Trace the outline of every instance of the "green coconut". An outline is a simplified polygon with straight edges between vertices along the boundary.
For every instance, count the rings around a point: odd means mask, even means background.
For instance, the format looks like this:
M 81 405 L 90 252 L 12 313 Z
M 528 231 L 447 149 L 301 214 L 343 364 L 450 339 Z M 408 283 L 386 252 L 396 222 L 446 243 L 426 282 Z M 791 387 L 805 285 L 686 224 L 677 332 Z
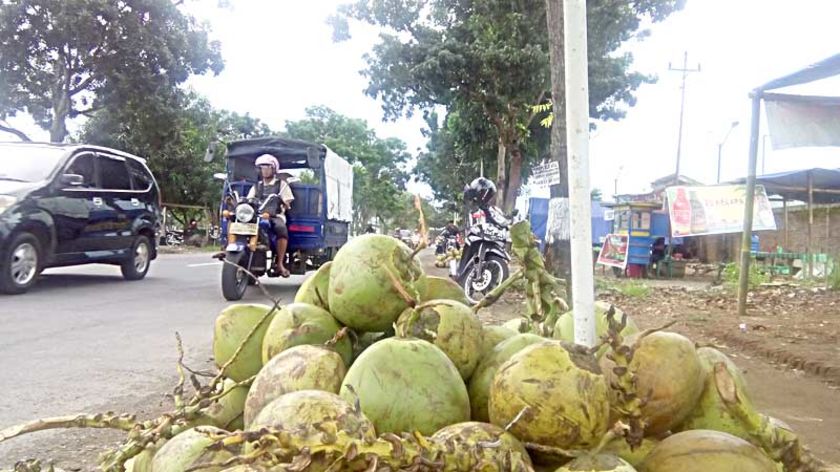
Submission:
M 479 468 L 487 464 L 507 464 L 509 456 L 514 455 L 519 457 L 524 463 L 531 465 L 530 457 L 522 443 L 511 434 L 492 424 L 480 422 L 465 422 L 447 426 L 437 432 L 431 437 L 432 441 L 444 444 L 447 450 L 454 450 L 458 451 L 473 450 L 477 452 L 476 454 L 465 454 L 458 457 L 458 463 L 454 464 L 446 463 L 450 470 L 483 470 Z M 475 447 L 480 443 L 494 444 L 492 447 Z
M 243 341 L 253 329 L 259 325 L 257 330 L 244 346 L 238 357 L 228 368 L 224 375 L 238 382 L 246 380 L 256 374 L 262 366 L 261 348 L 264 334 L 276 312 L 272 312 L 265 318 L 271 307 L 259 304 L 234 304 L 224 309 L 216 319 L 214 332 L 213 347 L 214 356 L 217 367 L 221 368 L 233 355 Z
M 319 390 L 337 394 L 346 371 L 345 363 L 339 354 L 333 350 L 321 346 L 301 345 L 287 349 L 268 361 L 254 380 L 244 402 L 244 425 L 249 426 L 263 408 L 269 403 L 280 396 L 294 391 L 305 390 Z
M 501 325 L 501 326 L 517 333 L 534 333 L 530 325 L 526 323 L 524 319 L 520 317 L 518 317 L 507 321 Z
M 595 455 L 586 455 L 575 459 L 554 472 L 637 472 L 633 466 L 617 456 L 609 454 L 597 454 Z
M 503 341 L 517 335 L 518 333 L 506 327 L 493 325 L 483 326 L 482 327 L 483 334 L 482 339 L 481 353 L 479 362 L 491 352 L 494 347 Z
M 553 338 L 574 343 L 574 315 L 572 310 L 563 314 L 558 318 L 553 330 Z M 602 301 L 596 301 L 595 306 L 596 338 L 600 339 L 607 334 L 609 326 L 607 318 L 607 313 L 612 305 Z M 625 337 L 639 332 L 638 327 L 628 315 L 625 328 L 620 333 Z M 615 321 L 621 321 L 623 313 L 621 310 L 615 309 Z M 602 346 L 597 353 L 597 357 L 601 357 L 607 350 L 609 346 Z
M 326 262 L 311 276 L 302 283 L 295 296 L 294 303 L 305 303 L 316 306 L 329 312 L 328 295 L 329 279 L 332 262 Z
M 462 303 L 449 300 L 432 300 L 405 311 L 397 321 L 397 330 L 401 335 L 426 340 L 436 345 L 450 358 L 464 379 L 468 379 L 476 368 L 482 352 L 482 325 L 471 309 Z
M 528 333 L 520 333 L 499 343 L 481 360 L 469 381 L 468 391 L 470 400 L 471 412 L 471 417 L 474 421 L 489 422 L 489 416 L 488 409 L 490 390 L 494 377 L 499 367 L 508 360 L 516 353 L 528 346 L 545 341 L 545 339 L 537 335 Z
M 182 472 L 190 468 L 205 464 L 222 463 L 238 454 L 238 450 L 233 448 L 211 449 L 207 448 L 215 442 L 208 434 L 225 434 L 224 430 L 210 426 L 202 426 L 185 430 L 168 441 L 155 453 L 152 463 L 152 472 Z M 212 472 L 219 472 L 222 467 L 208 467 L 200 469 Z
M 429 436 L 444 426 L 470 420 L 470 406 L 466 387 L 455 365 L 438 347 L 424 340 L 404 338 L 388 338 L 374 344 L 362 353 L 348 371 L 341 388 L 340 395 L 349 402 L 359 401 L 363 412 L 373 423 L 379 433 L 419 432 Z
M 529 408 L 512 426 L 510 432 L 520 440 L 563 449 L 584 449 L 596 445 L 607 431 L 610 412 L 607 379 L 601 373 L 595 358 L 581 347 L 550 340 L 525 347 L 498 368 L 490 390 L 489 413 L 491 423 L 503 427 L 510 424 L 524 409 Z
M 147 445 L 144 450 L 127 461 L 125 462 L 124 466 L 125 472 L 152 472 L 152 464 L 155 453 L 166 443 L 166 440 L 160 440 L 152 445 Z
M 240 430 L 244 428 L 243 418 L 244 406 L 249 390 L 248 386 L 236 386 L 236 382 L 230 379 L 224 379 L 222 386 L 222 390 L 223 396 L 209 406 L 199 411 L 199 418 L 193 423 L 197 426 L 204 425 L 214 426 L 229 431 Z
M 262 345 L 262 360 L 265 364 L 273 357 L 285 350 L 295 346 L 308 344 L 321 345 L 332 339 L 341 328 L 337 321 L 326 311 L 316 306 L 305 303 L 293 303 L 283 307 L 274 317 L 265 334 Z M 352 345 L 349 337 L 345 336 L 336 343 L 334 347 L 348 366 L 352 361 Z
M 417 283 L 424 275 L 417 259 L 411 257 L 412 252 L 405 244 L 394 238 L 382 235 L 368 234 L 353 239 L 343 246 L 336 255 L 330 271 L 329 294 L 328 302 L 332 313 L 341 323 L 358 331 L 384 331 L 392 325 L 403 311 L 408 308 L 409 303 L 399 291 L 403 289 L 410 298 L 417 298 Z
M 741 421 L 732 415 L 724 402 L 719 395 L 716 383 L 715 365 L 723 364 L 734 381 L 738 398 L 744 408 L 756 411 L 747 393 L 747 387 L 742 373 L 730 358 L 716 349 L 709 347 L 703 347 L 696 350 L 702 365 L 705 380 L 702 394 L 698 403 L 687 419 L 676 429 L 683 430 L 700 429 L 722 431 L 749 441 L 753 439 L 749 431 Z
M 624 438 L 618 437 L 607 443 L 603 448 L 602 452 L 614 455 L 619 457 L 631 465 L 636 468 L 640 467 L 647 455 L 658 445 L 659 441 L 651 438 L 644 438 L 638 447 L 631 448 Z
M 299 390 L 282 395 L 272 401 L 263 408 L 248 427 L 248 431 L 258 431 L 263 428 L 271 428 L 291 432 L 303 442 L 320 439 L 325 431 L 341 431 L 347 434 L 350 438 L 371 441 L 376 440 L 376 434 L 372 423 L 349 403 L 334 393 L 317 390 Z
M 443 299 L 456 301 L 466 305 L 470 304 L 461 286 L 451 279 L 447 277 L 440 277 L 427 275 L 418 280 L 417 288 L 421 302 Z
M 723 432 L 706 430 L 692 430 L 678 433 L 664 439 L 650 453 L 640 468 L 640 472 L 760 472 L 777 472 L 776 465 L 759 449 L 743 439 Z
M 636 348 L 629 366 L 630 373 L 635 376 L 637 394 L 647 400 L 641 408 L 642 419 L 647 423 L 645 430 L 646 435 L 656 437 L 671 430 L 686 420 L 697 404 L 704 387 L 704 376 L 702 364 L 693 344 L 690 340 L 676 333 L 659 331 L 645 336 Z M 609 376 L 613 376 L 614 363 L 605 356 L 600 359 L 602 370 Z M 640 335 L 634 335 L 627 338 L 626 344 L 632 346 Z

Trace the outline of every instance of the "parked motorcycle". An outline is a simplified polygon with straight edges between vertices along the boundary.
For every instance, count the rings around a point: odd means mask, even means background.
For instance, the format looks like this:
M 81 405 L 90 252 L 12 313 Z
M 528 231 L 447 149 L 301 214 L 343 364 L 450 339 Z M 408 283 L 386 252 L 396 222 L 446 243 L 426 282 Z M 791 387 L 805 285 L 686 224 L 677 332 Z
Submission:
M 276 236 L 272 230 L 269 216 L 265 211 L 279 195 L 270 195 L 260 206 L 256 199 L 239 198 L 233 212 L 225 212 L 228 219 L 228 234 L 234 238 L 225 246 L 225 252 L 220 255 L 228 262 L 223 265 L 221 280 L 223 297 L 227 300 L 232 301 L 240 300 L 244 295 L 248 285 L 255 282 L 241 267 L 258 277 L 265 275 L 277 278 L 280 274 L 276 272 L 273 253 L 277 243 Z
M 469 301 L 475 303 L 491 291 L 509 276 L 509 268 L 510 256 L 507 252 L 506 246 L 509 241 L 509 234 L 507 220 L 496 208 L 489 208 L 493 213 L 493 219 L 496 223 L 489 221 L 482 216 L 478 217 L 475 222 L 466 232 L 465 246 L 457 272 L 457 281 L 462 287 Z
M 181 246 L 184 242 L 184 235 L 183 231 L 179 231 L 169 228 L 167 228 L 164 237 L 164 243 L 169 246 Z

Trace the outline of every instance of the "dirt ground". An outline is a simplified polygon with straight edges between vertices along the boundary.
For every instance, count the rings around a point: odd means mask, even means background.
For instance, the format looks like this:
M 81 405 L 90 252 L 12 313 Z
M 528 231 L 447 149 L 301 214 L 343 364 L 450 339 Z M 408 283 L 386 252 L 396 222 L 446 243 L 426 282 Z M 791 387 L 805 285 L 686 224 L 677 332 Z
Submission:
M 752 296 L 749 316 L 740 320 L 735 313 L 735 299 L 731 294 L 704 281 L 667 282 L 649 281 L 641 288 L 634 286 L 629 289 L 613 280 L 602 284 L 597 298 L 617 304 L 643 328 L 657 327 L 673 320 L 678 322 L 670 329 L 688 336 L 700 344 L 713 344 L 726 352 L 745 372 L 752 398 L 761 410 L 790 424 L 819 458 L 840 464 L 840 333 L 840 294 L 798 287 L 774 287 L 761 290 Z M 94 470 L 98 454 L 121 437 L 117 432 L 91 430 L 67 430 L 37 434 L 10 444 L 9 457 L 52 459 L 65 470 L 80 471 Z M 149 385 L 147 396 L 110 399 L 92 411 L 135 412 L 141 418 L 155 417 L 171 406 L 171 400 L 167 395 L 176 381 L 174 374 L 169 384 Z M 520 315 L 524 304 L 520 294 L 511 293 L 491 307 L 479 313 L 485 323 L 498 324 Z M 426 257 L 423 262 L 428 273 L 445 276 L 445 270 L 431 267 L 431 257 Z

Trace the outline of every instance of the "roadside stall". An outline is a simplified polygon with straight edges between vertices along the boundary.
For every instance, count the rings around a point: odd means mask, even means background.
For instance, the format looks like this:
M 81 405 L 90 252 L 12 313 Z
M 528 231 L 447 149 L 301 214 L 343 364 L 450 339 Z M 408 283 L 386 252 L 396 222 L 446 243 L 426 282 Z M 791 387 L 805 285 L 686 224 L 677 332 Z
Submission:
M 608 235 L 598 259 L 599 264 L 612 267 L 617 274 L 625 274 L 630 277 L 684 277 L 687 259 L 692 258 L 697 237 L 741 232 L 742 213 L 746 198 L 745 185 L 685 186 L 667 187 L 662 194 L 665 204 L 658 200 L 629 201 L 605 205 L 614 212 L 612 233 Z M 760 185 L 756 190 L 756 220 L 755 231 L 776 230 L 775 218 L 764 188 Z
M 612 229 L 605 239 L 596 263 L 613 268 L 615 275 L 625 275 L 636 278 L 652 275 L 664 260 L 668 225 L 668 218 L 661 202 L 651 201 L 639 201 L 637 202 L 611 203 L 603 204 L 612 220 Z

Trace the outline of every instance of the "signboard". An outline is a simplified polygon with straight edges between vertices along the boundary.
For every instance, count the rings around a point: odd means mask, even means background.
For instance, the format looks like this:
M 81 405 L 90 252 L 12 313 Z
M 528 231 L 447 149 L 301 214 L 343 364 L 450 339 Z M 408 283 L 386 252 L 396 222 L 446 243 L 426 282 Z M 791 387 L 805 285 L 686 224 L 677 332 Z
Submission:
M 624 269 L 626 268 L 629 249 L 628 235 L 608 234 L 605 239 L 597 260 L 597 264 Z
M 535 187 L 547 187 L 561 183 L 560 182 L 559 162 L 552 160 L 539 165 L 537 165 L 532 168 L 529 184 Z
M 670 187 L 666 189 L 672 236 L 676 237 L 734 233 L 742 232 L 746 190 L 746 185 L 726 185 L 722 186 L 694 187 L 680 186 Z M 753 231 L 775 230 L 776 226 L 773 211 L 763 186 L 756 185 L 753 225 Z

